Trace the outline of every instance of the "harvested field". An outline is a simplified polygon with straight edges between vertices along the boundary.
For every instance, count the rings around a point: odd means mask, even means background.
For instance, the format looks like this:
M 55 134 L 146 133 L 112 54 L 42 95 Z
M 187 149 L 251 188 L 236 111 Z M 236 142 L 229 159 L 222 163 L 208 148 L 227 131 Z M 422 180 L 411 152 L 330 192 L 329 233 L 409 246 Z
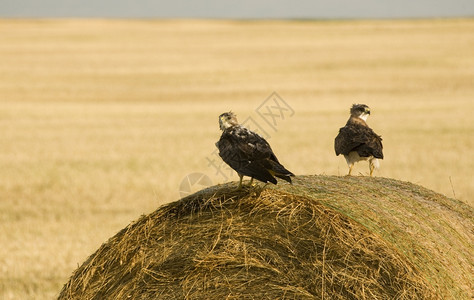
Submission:
M 300 21 L 278 20 L 256 21 L 214 20 L 36 19 L 2 19 L 0 25 L 0 246 L 0 300 L 39 300 L 55 298 L 74 270 L 105 241 L 141 215 L 149 215 L 162 205 L 181 199 L 181 184 L 189 174 L 204 174 L 215 184 L 238 180 L 236 172 L 220 172 L 209 160 L 218 165 L 222 162 L 214 153 L 220 134 L 216 117 L 224 111 L 233 110 L 241 121 L 251 118 L 271 136 L 269 142 L 282 163 L 295 174 L 346 175 L 347 167 L 344 157 L 334 155 L 333 142 L 338 130 L 347 121 L 349 107 L 356 102 L 368 104 L 373 111 L 368 124 L 383 137 L 385 158 L 375 176 L 408 181 L 474 206 L 474 161 L 469 155 L 474 147 L 474 55 L 474 19 Z M 294 110 L 294 115 L 287 114 L 273 127 L 256 112 L 274 91 Z M 355 166 L 354 175 L 368 174 L 367 162 Z M 447 247 L 445 256 L 454 254 Z M 344 211 L 350 216 L 356 212 Z

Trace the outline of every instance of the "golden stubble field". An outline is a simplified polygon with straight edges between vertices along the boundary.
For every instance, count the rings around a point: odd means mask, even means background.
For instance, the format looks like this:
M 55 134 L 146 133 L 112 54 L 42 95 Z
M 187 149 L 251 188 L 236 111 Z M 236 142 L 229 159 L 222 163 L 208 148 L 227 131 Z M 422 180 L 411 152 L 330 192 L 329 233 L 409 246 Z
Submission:
M 447 20 L 375 21 L 215 21 L 179 20 L 157 21 L 123 20 L 0 20 L 0 268 L 0 299 L 50 299 L 55 297 L 74 269 L 106 240 L 142 214 L 150 213 L 164 203 L 179 199 L 181 181 L 192 172 L 206 174 L 214 184 L 239 178 L 211 165 L 220 163 L 213 152 L 219 135 L 217 115 L 231 109 L 250 125 L 257 125 L 269 135 L 269 141 L 281 162 L 296 174 L 346 175 L 347 169 L 344 159 L 334 155 L 333 139 L 348 117 L 348 109 L 352 103 L 366 103 L 373 109 L 368 123 L 384 138 L 385 157 L 376 175 L 410 181 L 471 204 L 474 191 L 472 150 L 474 145 L 474 19 Z M 355 174 L 368 174 L 368 164 L 359 164 Z M 282 111 L 274 107 L 285 104 Z M 266 113 L 276 114 L 272 120 Z

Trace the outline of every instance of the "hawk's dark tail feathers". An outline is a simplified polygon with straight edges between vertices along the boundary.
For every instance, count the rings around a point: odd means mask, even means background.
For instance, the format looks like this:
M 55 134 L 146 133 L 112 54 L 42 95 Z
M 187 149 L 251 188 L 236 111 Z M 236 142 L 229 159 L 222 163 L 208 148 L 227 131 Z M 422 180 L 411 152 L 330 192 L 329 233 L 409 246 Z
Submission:
M 294 176 L 294 175 L 291 171 L 287 170 L 284 166 L 277 162 L 272 162 L 272 168 L 273 169 L 269 170 L 272 175 L 282 179 L 292 184 L 291 177 L 289 176 Z
M 290 176 L 281 175 L 279 174 L 275 174 L 275 176 L 284 180 L 291 184 L 292 184 L 292 181 Z M 290 175 L 293 176 L 295 175 Z

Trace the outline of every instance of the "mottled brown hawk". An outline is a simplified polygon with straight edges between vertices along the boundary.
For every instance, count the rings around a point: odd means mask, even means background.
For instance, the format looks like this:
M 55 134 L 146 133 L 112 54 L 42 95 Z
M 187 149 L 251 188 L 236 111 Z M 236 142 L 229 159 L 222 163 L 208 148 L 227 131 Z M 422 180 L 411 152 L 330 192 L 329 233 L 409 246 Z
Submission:
M 286 169 L 278 160 L 271 148 L 269 144 L 264 138 L 239 124 L 235 114 L 231 112 L 227 112 L 219 115 L 219 123 L 222 134 L 216 145 L 219 150 L 219 154 L 222 159 L 226 163 L 237 172 L 240 178 L 239 188 L 241 188 L 243 176 L 247 176 L 251 177 L 251 183 L 254 178 L 265 183 L 272 182 L 270 183 L 277 184 L 275 176 L 291 183 L 291 177 L 295 175 Z
M 339 133 L 335 139 L 335 149 L 336 155 L 343 154 L 349 167 L 349 174 L 350 176 L 355 162 L 365 160 L 369 161 L 370 176 L 372 176 L 374 169 L 379 169 L 379 163 L 378 159 L 383 159 L 383 153 L 382 138 L 373 131 L 366 123 L 367 118 L 370 114 L 370 108 L 364 104 L 354 104 L 350 110 L 350 117 L 345 126 L 339 129 Z

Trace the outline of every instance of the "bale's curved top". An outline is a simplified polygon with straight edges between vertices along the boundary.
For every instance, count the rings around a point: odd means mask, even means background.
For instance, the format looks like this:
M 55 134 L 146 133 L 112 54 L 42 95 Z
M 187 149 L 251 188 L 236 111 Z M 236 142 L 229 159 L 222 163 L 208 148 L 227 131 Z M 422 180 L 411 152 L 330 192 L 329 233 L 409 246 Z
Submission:
M 129 225 L 103 245 L 78 268 L 62 290 L 59 299 L 168 299 L 172 298 L 185 299 L 309 299 L 325 297 L 332 299 L 471 299 L 473 266 L 473 209 L 467 205 L 413 184 L 385 178 L 318 176 L 297 176 L 293 185 L 266 186 L 236 191 L 236 183 L 214 186 L 167 205 Z

